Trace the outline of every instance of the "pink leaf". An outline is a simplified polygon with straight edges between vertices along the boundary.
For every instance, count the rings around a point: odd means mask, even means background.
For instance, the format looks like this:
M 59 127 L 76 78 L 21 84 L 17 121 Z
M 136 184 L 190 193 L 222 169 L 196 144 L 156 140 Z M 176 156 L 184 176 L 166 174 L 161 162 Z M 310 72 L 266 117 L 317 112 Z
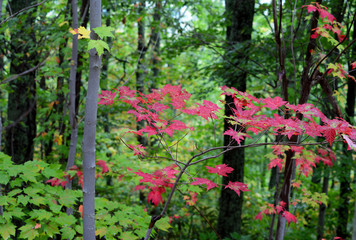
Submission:
M 113 101 L 114 96 L 115 98 L 116 93 L 114 92 L 108 91 L 104 91 L 103 89 L 102 94 L 99 94 L 99 97 L 100 99 L 98 103 L 100 105 L 112 105 Z
M 295 216 L 287 211 L 284 211 L 282 216 L 285 217 L 285 218 L 289 225 L 292 220 L 295 224 L 297 221 L 297 220 Z
M 261 221 L 263 217 L 263 212 L 259 212 L 255 218 L 255 220 L 260 220 Z
M 239 197 L 240 195 L 240 191 L 247 192 L 245 191 L 250 191 L 247 186 L 246 184 L 239 182 L 233 182 L 229 181 L 228 185 L 225 186 L 225 190 L 227 188 L 229 188 L 234 191 L 238 194 Z
M 196 180 L 190 184 L 193 185 L 201 185 L 205 184 L 207 187 L 207 191 L 213 188 L 217 187 L 219 186 L 215 183 L 207 179 L 201 178 L 193 178 Z
M 232 137 L 239 145 L 242 139 L 243 140 L 244 140 L 246 136 L 247 137 L 248 137 L 252 139 L 248 134 L 241 132 L 237 132 L 231 128 L 229 130 L 225 131 L 223 135 L 228 135 Z
M 207 172 L 212 173 L 217 173 L 219 175 L 223 176 L 227 176 L 227 174 L 232 172 L 234 169 L 225 164 L 220 164 L 222 165 L 215 165 L 214 169 L 213 167 L 206 166 L 206 167 L 209 171 Z

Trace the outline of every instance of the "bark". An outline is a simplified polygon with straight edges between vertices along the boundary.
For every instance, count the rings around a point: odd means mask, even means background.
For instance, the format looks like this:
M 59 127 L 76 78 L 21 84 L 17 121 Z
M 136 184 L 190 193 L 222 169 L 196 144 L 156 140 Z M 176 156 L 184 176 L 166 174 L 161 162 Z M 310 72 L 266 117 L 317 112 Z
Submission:
M 321 240 L 323 238 L 325 221 L 326 206 L 325 204 L 321 204 L 319 208 L 319 213 L 317 229 L 317 240 Z M 329 170 L 324 168 L 324 173 L 323 182 L 322 193 L 328 194 L 329 178 Z
M 71 134 L 70 141 L 69 150 L 66 169 L 67 171 L 74 165 L 78 135 L 78 130 L 76 114 L 75 108 L 76 88 L 76 75 L 77 69 L 78 47 L 78 35 L 73 35 L 72 40 L 72 50 L 71 63 L 69 83 L 69 108 L 68 106 L 69 114 L 69 118 L 71 130 Z M 72 28 L 77 30 L 78 26 L 77 0 L 72 0 L 71 7 L 72 5 Z M 66 185 L 66 189 L 72 189 L 72 181 L 69 179 L 67 179 L 68 183 Z M 67 208 L 67 214 L 69 215 L 73 213 L 73 211 L 71 208 Z
M 226 38 L 229 45 L 226 56 L 228 58 L 233 57 L 235 64 L 246 62 L 246 56 L 240 53 L 236 53 L 234 50 L 234 46 L 238 44 L 246 44 L 251 38 L 252 27 L 255 0 L 225 0 L 226 14 L 226 19 L 227 25 Z M 229 237 L 233 232 L 241 233 L 241 218 L 242 214 L 243 192 L 239 197 L 235 192 L 227 190 L 222 190 L 219 203 L 219 211 L 217 231 L 222 238 Z M 235 169 L 228 177 L 223 177 L 222 183 L 225 185 L 230 181 L 236 181 L 243 182 L 244 176 L 244 156 L 245 158 L 244 148 L 240 148 L 225 153 L 223 157 L 223 163 Z M 227 76 L 226 83 L 227 87 L 234 87 L 241 91 L 246 91 L 246 72 L 241 72 L 231 71 L 232 73 Z M 233 98 L 230 96 L 226 96 L 225 115 L 229 116 L 233 115 L 231 108 L 233 103 Z M 224 144 L 225 146 L 229 144 L 232 139 L 225 135 L 224 138 Z M 224 132 L 232 126 L 226 120 L 224 126 Z
M 160 33 L 161 13 L 161 2 L 160 0 L 156 2 L 156 3 L 153 16 L 153 20 L 151 28 L 151 36 L 153 48 L 152 59 L 152 77 L 151 82 L 149 86 L 150 90 L 155 88 L 157 79 L 159 76 L 159 71 L 160 57 L 159 59 L 160 51 Z
M 352 153 L 346 149 L 348 145 L 344 144 L 343 149 L 344 157 L 341 162 L 341 168 L 342 170 L 340 178 L 340 201 L 338 211 L 338 220 L 336 233 L 338 237 L 342 237 L 343 239 L 350 238 L 349 231 L 348 233 L 347 229 L 349 214 L 349 208 L 351 207 L 349 201 L 351 197 L 351 181 L 352 157 Z M 356 85 L 355 81 L 349 78 L 347 84 L 348 87 L 345 112 L 346 112 L 345 120 L 352 124 L 355 114 L 355 105 L 356 89 Z M 356 46 L 353 44 L 352 53 L 354 56 L 356 53 Z M 356 39 L 356 26 L 354 25 L 353 39 Z M 356 77 L 356 72 L 351 72 L 352 76 Z M 348 68 L 351 69 L 351 67 Z
M 20 77 L 9 83 L 8 108 L 7 116 L 9 123 L 18 122 L 11 127 L 7 129 L 5 139 L 5 153 L 11 156 L 13 160 L 17 165 L 33 159 L 34 143 L 34 139 L 36 135 L 36 94 L 35 71 L 28 74 Z M 37 9 L 33 8 L 29 12 L 25 21 L 21 24 L 15 20 L 8 23 L 11 30 L 11 39 L 9 49 L 10 73 L 15 75 L 23 72 L 29 69 L 38 63 L 38 59 L 37 52 L 29 50 L 36 49 L 32 44 L 36 43 L 34 28 L 30 27 L 34 24 L 35 20 L 31 13 Z M 13 12 L 17 12 L 27 6 L 32 5 L 36 1 L 20 0 L 9 1 Z M 27 113 L 24 117 L 22 113 Z M 18 121 L 21 117 L 22 119 Z
M 138 27 L 138 40 L 137 51 L 139 55 L 137 64 L 136 77 L 136 90 L 143 93 L 145 91 L 144 87 L 144 83 L 147 71 L 145 63 L 145 56 L 147 49 L 145 45 L 145 23 L 144 16 L 145 4 L 145 0 L 141 0 L 139 3 L 138 10 L 138 16 L 141 17 L 141 18 L 137 25 Z M 138 142 L 144 146 L 148 146 L 148 141 L 146 137 L 137 135 L 137 138 Z M 145 122 L 143 121 L 139 121 L 141 122 L 137 122 L 137 130 L 139 130 L 145 127 Z
M 91 240 L 95 240 L 95 165 L 95 146 L 98 100 L 98 95 L 100 78 L 101 58 L 95 49 L 91 49 L 89 52 L 89 78 L 86 101 L 85 114 L 85 121 L 83 139 L 83 214 L 83 233 L 84 239 Z M 93 29 L 101 26 L 101 0 L 90 0 L 90 15 L 91 39 L 98 39 L 98 36 L 94 33 Z

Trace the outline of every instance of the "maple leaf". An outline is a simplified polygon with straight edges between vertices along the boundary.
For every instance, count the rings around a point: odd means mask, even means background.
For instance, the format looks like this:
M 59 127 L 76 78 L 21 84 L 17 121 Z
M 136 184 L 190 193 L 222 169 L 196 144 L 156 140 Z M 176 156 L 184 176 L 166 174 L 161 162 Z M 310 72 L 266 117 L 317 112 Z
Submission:
M 102 174 L 103 174 L 109 171 L 109 169 L 105 161 L 103 160 L 97 160 L 96 165 L 100 166 L 102 169 Z
M 334 21 L 336 21 L 336 18 L 326 10 L 323 9 L 319 9 L 319 11 L 320 17 L 324 19 L 324 18 L 328 18 L 326 19 L 331 23 Z
M 155 128 L 151 126 L 146 126 L 146 127 L 139 130 L 139 132 L 146 132 L 148 133 L 148 137 L 152 136 L 153 135 L 157 134 L 156 128 Z
M 263 217 L 263 212 L 262 211 L 260 212 L 256 215 L 255 220 L 260 220 L 261 221 Z
M 207 179 L 203 178 L 193 178 L 196 180 L 190 184 L 193 185 L 201 185 L 205 184 L 207 187 L 207 191 L 213 188 L 217 187 L 219 186 L 215 183 Z
M 247 186 L 246 184 L 239 182 L 233 182 L 229 181 L 228 185 L 225 186 L 225 190 L 227 188 L 229 188 L 234 191 L 238 194 L 239 197 L 240 195 L 240 191 L 244 192 L 249 191 L 250 191 Z
M 195 192 L 190 192 L 190 196 L 184 196 L 184 198 L 182 199 L 186 200 L 186 204 L 190 206 L 196 205 L 195 204 L 197 200 L 196 195 L 197 197 L 197 193 Z
M 308 11 L 308 13 L 313 12 L 315 12 L 318 8 L 313 5 L 303 5 L 302 8 L 306 7 Z
M 246 136 L 247 137 L 248 137 L 252 139 L 248 134 L 242 132 L 238 132 L 234 130 L 231 128 L 228 129 L 230 130 L 226 130 L 223 135 L 228 135 L 232 137 L 239 145 L 242 139 L 243 140 L 244 140 Z
M 297 220 L 295 216 L 289 212 L 288 211 L 284 211 L 282 215 L 284 218 L 285 216 L 285 218 L 289 225 L 292 220 L 295 224 L 297 221 Z
M 342 134 L 343 139 L 344 138 L 348 145 L 348 149 L 346 150 L 351 150 L 351 149 L 355 151 L 356 151 L 356 146 L 355 142 L 346 135 L 344 134 Z
M 330 146 L 332 146 L 332 144 L 336 136 L 336 131 L 334 129 L 330 129 L 330 128 L 325 130 L 324 129 L 323 134 L 328 142 L 329 142 Z
M 221 164 L 219 165 L 215 165 L 215 167 L 214 168 L 209 166 L 206 166 L 206 169 L 207 167 L 209 173 L 217 173 L 219 175 L 223 176 L 227 176 L 228 173 L 231 173 L 234 169 L 225 164 Z
M 145 150 L 144 151 L 145 147 L 140 144 L 141 145 L 135 145 L 137 146 L 131 145 L 127 145 L 134 151 L 134 155 L 140 155 L 142 156 L 147 154 Z
M 150 202 L 151 201 L 156 207 L 161 201 L 163 204 L 163 201 L 161 193 L 158 188 L 156 188 L 150 192 L 147 197 L 148 202 Z
M 288 101 L 283 101 L 283 99 L 282 98 L 277 96 L 278 97 L 272 98 L 268 97 L 270 98 L 261 99 L 261 102 L 267 104 L 262 107 L 265 107 L 270 108 L 272 110 L 278 109 L 279 107 L 284 106 L 287 102 Z
M 147 105 L 148 108 L 153 110 L 157 112 L 162 112 L 167 109 L 169 109 L 169 107 L 163 104 L 157 102 L 152 105 Z
M 355 69 L 356 67 L 356 61 L 352 63 L 351 64 L 352 69 Z
M 267 165 L 269 166 L 268 169 L 269 170 L 272 168 L 277 166 L 280 170 L 281 172 L 283 165 L 283 161 L 284 163 L 283 159 L 278 158 L 274 158 L 276 159 L 271 160 L 269 164 Z

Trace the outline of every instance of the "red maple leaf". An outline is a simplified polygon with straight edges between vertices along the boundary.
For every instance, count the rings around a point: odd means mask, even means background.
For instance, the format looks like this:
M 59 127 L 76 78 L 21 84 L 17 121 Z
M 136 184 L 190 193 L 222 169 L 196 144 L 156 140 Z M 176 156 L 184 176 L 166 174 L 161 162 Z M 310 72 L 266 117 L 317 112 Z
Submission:
M 153 110 L 157 112 L 162 112 L 167 109 L 169 109 L 169 107 L 163 104 L 157 102 L 152 105 L 147 105 L 148 108 Z
M 336 21 L 336 18 L 326 10 L 323 9 L 319 9 L 319 11 L 320 17 L 324 19 L 324 18 L 328 18 L 326 19 L 331 23 L 334 21 Z
M 96 165 L 101 167 L 102 169 L 102 174 L 103 174 L 109 171 L 109 169 L 105 161 L 103 160 L 97 160 Z
M 134 151 L 134 155 L 139 155 L 143 156 L 143 155 L 147 154 L 145 150 L 144 151 L 145 147 L 140 144 L 141 145 L 135 145 L 137 146 L 131 145 L 127 145 Z
M 240 195 L 240 191 L 244 192 L 249 191 L 250 191 L 247 186 L 246 184 L 239 182 L 233 182 L 229 181 L 228 185 L 225 186 L 225 190 L 227 188 L 229 188 L 234 191 L 238 194 L 239 197 Z
M 207 167 L 209 173 L 217 173 L 219 175 L 223 176 L 227 176 L 228 173 L 231 173 L 234 169 L 225 164 L 221 164 L 219 165 L 215 165 L 215 167 L 214 168 L 209 166 L 206 166 L 206 169 Z
M 270 108 L 272 110 L 278 109 L 279 107 L 284 106 L 287 102 L 288 101 L 283 101 L 283 99 L 282 98 L 277 96 L 278 97 L 272 98 L 268 97 L 270 98 L 261 99 L 261 102 L 267 104 L 262 107 L 265 107 Z
M 325 130 L 324 129 L 323 134 L 328 142 L 329 142 L 329 143 L 331 147 L 336 136 L 336 131 L 334 129 L 330 128 L 329 128 Z
M 248 137 L 252 139 L 248 134 L 242 132 L 238 132 L 234 130 L 231 127 L 229 130 L 225 131 L 223 135 L 228 135 L 232 137 L 239 145 L 242 139 L 243 140 L 246 138 L 244 137 Z
M 305 7 L 307 8 L 308 12 L 308 13 L 313 12 L 315 12 L 318 8 L 313 5 L 303 5 L 302 8 Z
M 295 216 L 289 212 L 288 211 L 284 211 L 282 216 L 285 217 L 285 218 L 289 225 L 292 220 L 295 224 L 297 221 L 297 220 Z
M 270 170 L 272 168 L 277 166 L 277 168 L 278 166 L 281 172 L 283 165 L 284 162 L 283 159 L 278 158 L 274 158 L 276 159 L 271 160 L 269 164 L 267 165 L 269 166 L 268 169 Z
M 356 60 L 355 62 L 351 63 L 351 65 L 352 69 L 356 68 Z
M 113 101 L 114 96 L 115 98 L 116 93 L 114 92 L 108 91 L 104 91 L 103 89 L 102 94 L 99 94 L 99 97 L 100 99 L 98 103 L 100 105 L 112 105 Z
M 146 126 L 146 127 L 142 129 L 141 128 L 139 132 L 146 132 L 148 133 L 148 137 L 152 136 L 153 135 L 157 134 L 156 128 L 155 128 L 151 126 Z
M 207 187 L 207 191 L 213 188 L 217 187 L 219 186 L 215 183 L 207 179 L 203 178 L 193 178 L 196 180 L 190 184 L 193 185 L 201 185 L 205 184 Z
M 162 195 L 161 194 L 166 191 L 165 190 L 164 188 L 153 188 L 151 192 L 148 194 L 147 199 L 149 203 L 150 201 L 156 206 L 161 202 L 163 203 Z
M 260 212 L 256 215 L 255 220 L 260 220 L 261 221 L 263 217 L 263 212 L 262 211 Z

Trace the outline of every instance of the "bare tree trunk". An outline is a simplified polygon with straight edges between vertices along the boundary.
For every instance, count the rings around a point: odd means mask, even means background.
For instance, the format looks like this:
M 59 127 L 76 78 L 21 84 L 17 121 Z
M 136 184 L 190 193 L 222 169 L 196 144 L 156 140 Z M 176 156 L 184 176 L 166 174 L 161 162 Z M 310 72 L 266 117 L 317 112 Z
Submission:
M 91 49 L 89 52 L 89 78 L 86 101 L 85 114 L 85 120 L 83 140 L 83 208 L 83 235 L 85 240 L 95 240 L 95 163 L 95 150 L 96 128 L 97 115 L 99 86 L 100 78 L 101 58 L 95 49 Z M 98 35 L 94 33 L 93 29 L 101 26 L 101 0 L 90 0 L 90 15 L 91 39 L 98 40 Z
M 325 218 L 326 206 L 325 204 L 321 204 L 319 208 L 319 213 L 317 231 L 317 240 L 321 240 L 323 237 L 324 232 Z M 324 173 L 323 182 L 322 193 L 328 194 L 329 180 L 329 169 L 325 169 L 324 167 Z
M 75 106 L 76 90 L 76 75 L 77 69 L 78 47 L 78 35 L 73 35 L 72 40 L 72 50 L 71 63 L 69 85 L 69 118 L 71 130 L 71 134 L 67 164 L 66 169 L 67 171 L 74 165 L 76 150 L 78 135 L 78 128 L 77 123 Z M 77 4 L 77 0 L 72 0 L 72 28 L 77 30 L 78 26 L 78 19 Z M 66 189 L 72 189 L 72 182 L 69 178 L 66 185 Z M 70 215 L 74 212 L 72 208 L 67 208 L 67 214 Z
M 138 11 L 138 15 L 140 18 L 137 25 L 138 29 L 138 40 L 137 51 L 139 55 L 138 58 L 136 74 L 136 90 L 143 93 L 145 89 L 144 88 L 144 82 L 147 70 L 146 67 L 145 60 L 145 56 L 147 49 L 146 45 L 145 44 L 145 20 L 143 16 L 145 8 L 145 0 L 140 0 L 139 2 Z M 137 138 L 138 142 L 144 146 L 148 146 L 148 141 L 146 137 L 138 135 L 137 134 Z M 139 121 L 141 122 L 137 122 L 137 130 L 139 130 L 145 127 L 145 122 L 143 121 Z
M 229 45 L 225 56 L 230 59 L 237 65 L 246 62 L 246 56 L 244 54 L 238 53 L 235 49 L 238 45 L 247 44 L 251 38 L 253 17 L 254 17 L 254 10 L 255 0 L 225 0 L 227 30 L 226 33 L 226 38 Z M 222 190 L 219 202 L 219 213 L 217 230 L 221 238 L 230 237 L 233 232 L 241 233 L 242 217 L 243 192 L 239 197 L 232 191 L 228 191 Z M 244 163 L 245 155 L 244 148 L 238 148 L 238 149 L 226 152 L 223 156 L 223 163 L 235 169 L 228 177 L 223 177 L 223 184 L 227 185 L 229 181 L 236 181 L 243 182 L 244 176 Z M 236 67 L 229 65 L 226 71 L 231 73 L 226 76 L 226 86 L 235 88 L 240 91 L 246 91 L 246 72 L 227 70 Z M 233 100 L 232 96 L 226 96 L 225 115 L 229 116 L 233 115 L 232 108 Z M 230 144 L 231 138 L 225 134 L 224 139 L 224 145 L 226 146 Z M 234 126 L 225 121 L 224 126 L 225 131 Z

